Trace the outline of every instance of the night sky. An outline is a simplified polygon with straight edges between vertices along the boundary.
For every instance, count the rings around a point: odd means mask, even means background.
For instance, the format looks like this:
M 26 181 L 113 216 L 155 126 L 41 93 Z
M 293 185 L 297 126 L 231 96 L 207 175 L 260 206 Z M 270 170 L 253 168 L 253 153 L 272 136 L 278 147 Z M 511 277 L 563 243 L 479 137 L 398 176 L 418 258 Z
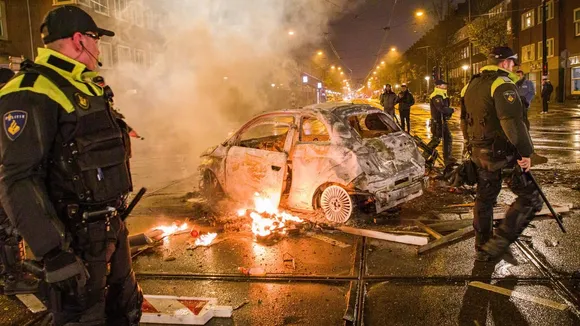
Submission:
M 395 0 L 365 0 L 362 4 L 355 8 L 350 10 L 341 18 L 332 22 L 329 29 L 329 38 L 346 66 L 351 69 L 355 80 L 364 78 L 371 69 L 376 61 L 378 52 L 385 34 L 384 27 L 388 26 L 389 20 L 391 18 L 391 29 L 387 35 L 380 51 L 382 57 L 393 46 L 402 53 L 424 34 L 435 22 L 432 13 L 430 13 L 431 1 L 421 0 L 398 0 L 395 6 L 394 15 L 392 10 Z M 420 20 L 414 17 L 414 13 L 419 9 L 426 10 L 426 16 Z

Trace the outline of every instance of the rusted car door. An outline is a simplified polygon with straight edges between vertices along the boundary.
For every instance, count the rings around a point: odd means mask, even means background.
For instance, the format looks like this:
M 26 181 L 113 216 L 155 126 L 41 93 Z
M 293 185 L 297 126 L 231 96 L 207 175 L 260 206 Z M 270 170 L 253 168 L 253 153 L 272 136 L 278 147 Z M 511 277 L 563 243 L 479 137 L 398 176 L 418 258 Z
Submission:
M 233 199 L 243 202 L 251 202 L 257 192 L 263 197 L 269 197 L 275 208 L 279 203 L 283 185 L 287 171 L 288 152 L 295 129 L 293 123 L 294 117 L 290 116 L 267 116 L 253 122 L 238 134 L 228 152 L 226 159 L 226 191 Z

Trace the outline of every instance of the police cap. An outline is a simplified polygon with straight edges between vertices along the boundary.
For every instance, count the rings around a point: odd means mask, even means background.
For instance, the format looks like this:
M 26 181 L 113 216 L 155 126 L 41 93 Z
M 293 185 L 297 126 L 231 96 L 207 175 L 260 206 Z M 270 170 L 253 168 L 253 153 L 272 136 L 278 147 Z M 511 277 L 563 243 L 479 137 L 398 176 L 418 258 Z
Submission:
M 116 34 L 112 31 L 100 28 L 96 24 L 92 17 L 85 11 L 75 6 L 66 5 L 57 8 L 49 12 L 45 17 L 39 31 L 43 34 L 43 40 L 46 45 L 57 40 L 71 37 L 77 32 L 82 33 L 91 32 L 96 33 L 99 37 L 104 36 L 108 36 L 112 37 Z
M 505 60 L 510 59 L 515 62 L 514 63 L 515 65 L 519 65 L 518 56 L 516 53 L 514 53 L 512 49 L 508 47 L 494 47 L 489 55 L 489 58 L 500 60 Z

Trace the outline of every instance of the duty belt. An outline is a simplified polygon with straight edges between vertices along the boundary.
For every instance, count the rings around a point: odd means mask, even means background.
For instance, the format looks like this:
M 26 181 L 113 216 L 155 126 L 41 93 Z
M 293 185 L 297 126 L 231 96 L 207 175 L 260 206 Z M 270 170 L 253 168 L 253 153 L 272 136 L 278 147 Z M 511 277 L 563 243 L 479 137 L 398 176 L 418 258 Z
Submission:
M 70 204 L 66 206 L 67 216 L 71 222 L 76 223 L 88 223 L 97 221 L 102 220 L 106 220 L 117 215 L 118 214 L 116 205 L 106 205 L 92 206 L 88 207 L 83 205 L 74 204 Z

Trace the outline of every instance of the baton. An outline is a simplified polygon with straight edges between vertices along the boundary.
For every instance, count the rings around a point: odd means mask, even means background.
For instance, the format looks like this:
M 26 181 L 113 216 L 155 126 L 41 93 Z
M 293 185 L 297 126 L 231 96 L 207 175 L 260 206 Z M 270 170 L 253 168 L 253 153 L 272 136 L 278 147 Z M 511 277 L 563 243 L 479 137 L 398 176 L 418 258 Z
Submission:
M 146 192 L 148 190 L 144 187 L 142 187 L 132 200 L 121 216 L 121 218 L 123 221 L 127 218 Z
M 561 215 L 555 212 L 555 211 L 542 190 L 535 178 L 529 170 L 528 172 L 524 172 L 528 177 L 537 189 L 540 195 L 554 218 L 557 222 L 560 228 L 563 233 L 566 233 L 566 230 L 563 224 Z

